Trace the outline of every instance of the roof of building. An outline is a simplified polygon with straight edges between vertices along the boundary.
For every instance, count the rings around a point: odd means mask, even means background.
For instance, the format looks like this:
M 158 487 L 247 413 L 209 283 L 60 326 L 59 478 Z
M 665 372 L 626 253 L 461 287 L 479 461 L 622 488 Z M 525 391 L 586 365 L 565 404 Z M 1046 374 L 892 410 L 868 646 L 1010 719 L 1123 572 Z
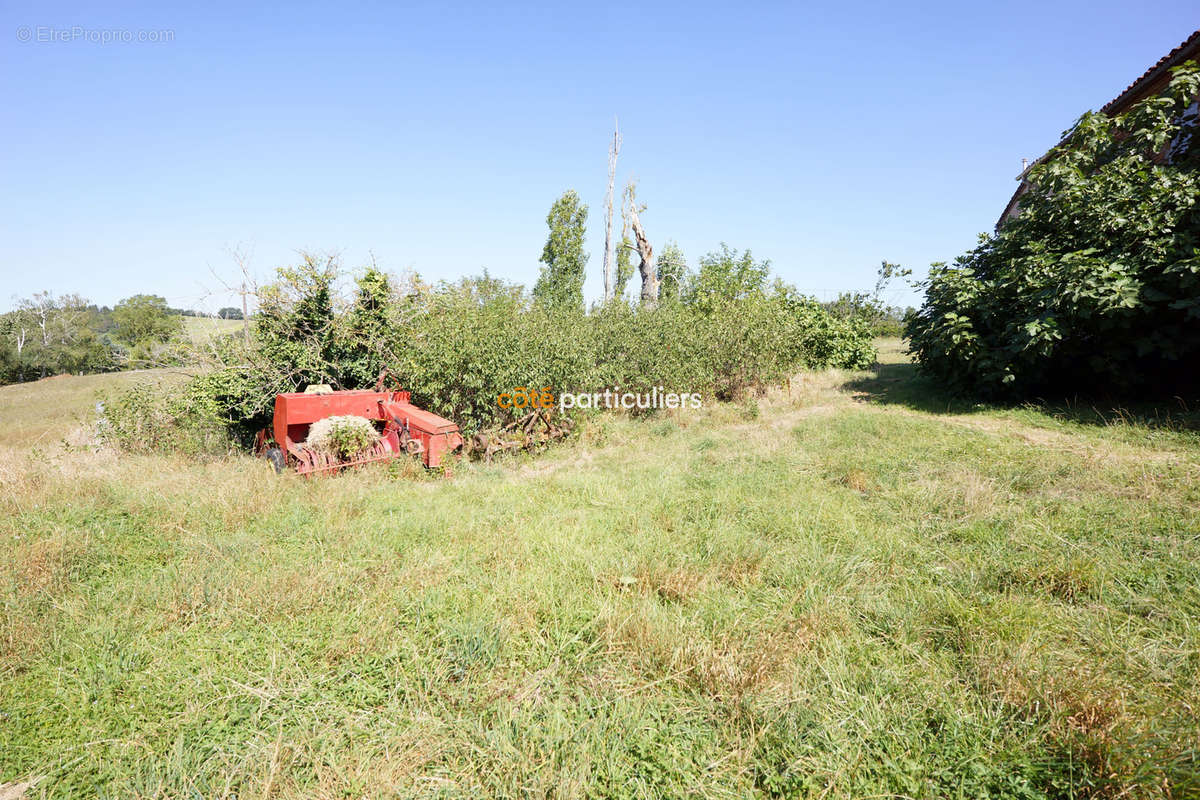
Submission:
M 1152 66 L 1114 98 L 1101 108 L 1101 113 L 1112 116 L 1123 112 L 1135 103 L 1164 89 L 1171 77 L 1171 70 L 1188 60 L 1200 58 L 1200 29 L 1196 31 Z M 1053 148 L 1045 154 L 1028 165 L 1016 178 L 1020 184 L 1013 194 L 996 224 L 997 229 L 1009 217 L 1025 189 L 1025 177 L 1032 168 L 1046 159 Z
M 1134 81 L 1115 98 L 1101 108 L 1101 112 L 1110 115 L 1119 113 L 1151 92 L 1157 83 L 1165 84 L 1169 81 L 1171 69 L 1200 54 L 1200 30 L 1197 30 Z

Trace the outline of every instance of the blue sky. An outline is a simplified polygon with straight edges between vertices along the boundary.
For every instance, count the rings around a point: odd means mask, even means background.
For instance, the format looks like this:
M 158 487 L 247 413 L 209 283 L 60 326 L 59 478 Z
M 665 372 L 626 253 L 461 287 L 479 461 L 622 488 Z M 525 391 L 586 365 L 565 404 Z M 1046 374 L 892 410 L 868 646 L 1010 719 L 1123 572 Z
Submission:
M 236 276 L 229 249 L 247 249 L 260 279 L 304 250 L 340 252 L 349 269 L 374 259 L 390 271 L 414 269 L 427 279 L 450 279 L 482 271 L 531 285 L 536 278 L 548 207 L 560 192 L 574 187 L 590 206 L 588 298 L 600 295 L 607 146 L 615 115 L 624 134 L 618 180 L 637 177 L 647 230 L 656 246 L 674 238 L 691 262 L 723 241 L 769 259 L 782 277 L 818 297 L 870 286 L 881 258 L 924 271 L 930 261 L 951 260 L 990 228 L 1014 188 L 1021 158 L 1039 156 L 1082 111 L 1104 104 L 1200 24 L 1193 2 L 702 4 L 287 4 L 4 4 L 0 34 L 0 309 L 36 291 L 78 292 L 104 305 L 140 291 L 165 295 L 174 305 L 213 308 L 229 303 L 220 283 Z M 46 41 L 47 31 L 77 27 L 89 31 L 172 31 L 167 43 Z M 913 303 L 915 295 L 894 291 L 892 300 Z

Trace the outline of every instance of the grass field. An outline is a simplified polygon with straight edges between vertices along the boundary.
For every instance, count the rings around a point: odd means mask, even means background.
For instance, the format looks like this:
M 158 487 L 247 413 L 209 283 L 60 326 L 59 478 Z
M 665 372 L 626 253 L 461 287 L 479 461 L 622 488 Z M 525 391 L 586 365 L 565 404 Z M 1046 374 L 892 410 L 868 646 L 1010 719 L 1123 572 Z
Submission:
M 182 372 L 166 368 L 78 376 L 62 375 L 31 382 L 0 386 L 0 448 L 17 448 L 1 455 L 10 464 L 30 449 L 58 448 L 64 440 L 78 439 L 85 430 L 95 428 L 95 407 L 103 392 L 112 392 L 140 381 L 182 381 Z
M 240 332 L 243 328 L 243 321 L 239 320 L 222 319 L 206 317 L 183 317 L 185 335 L 194 343 L 203 344 L 215 337 L 222 334 Z
M 91 403 L 79 387 L 128 376 L 60 380 L 0 389 L 6 463 L 0 477 L 0 782 L 38 778 L 27 797 L 912 797 L 1200 797 L 1200 438 L 1176 412 L 1134 422 L 1073 409 L 986 409 L 951 405 L 916 378 L 893 342 L 886 342 L 881 365 L 869 373 L 804 375 L 752 405 L 718 405 L 650 420 L 598 417 L 572 442 L 535 459 L 459 466 L 450 480 L 379 468 L 316 481 L 277 475 L 250 457 L 198 463 L 167 457 L 122 457 L 76 449 L 30 455 L 29 447 Z

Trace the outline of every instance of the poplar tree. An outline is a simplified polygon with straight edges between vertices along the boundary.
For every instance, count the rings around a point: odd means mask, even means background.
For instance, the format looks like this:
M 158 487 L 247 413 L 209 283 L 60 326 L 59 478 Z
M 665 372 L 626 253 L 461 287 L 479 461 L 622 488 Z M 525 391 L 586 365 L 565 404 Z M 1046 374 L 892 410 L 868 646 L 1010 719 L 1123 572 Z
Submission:
M 547 217 L 547 224 L 550 230 L 540 261 L 543 266 L 533 292 L 534 300 L 547 307 L 583 310 L 583 287 L 587 257 L 583 250 L 588 209 L 574 190 L 569 190 L 555 201 Z

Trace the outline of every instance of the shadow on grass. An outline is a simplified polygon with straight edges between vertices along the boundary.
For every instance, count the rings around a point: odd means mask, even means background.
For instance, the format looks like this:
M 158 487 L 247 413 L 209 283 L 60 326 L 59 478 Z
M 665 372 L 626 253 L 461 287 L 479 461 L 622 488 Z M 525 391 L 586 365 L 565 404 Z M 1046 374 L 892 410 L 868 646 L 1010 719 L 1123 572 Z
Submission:
M 929 414 L 966 414 L 1003 411 L 1027 411 L 1040 413 L 1060 421 L 1094 426 L 1137 425 L 1149 428 L 1179 432 L 1200 432 L 1200 401 L 1189 402 L 1181 398 L 1168 398 L 1155 402 L 1084 396 L 1010 403 L 980 402 L 951 393 L 936 382 L 919 374 L 914 363 L 876 363 L 873 375 L 849 381 L 843 387 L 865 402 L 899 406 Z
M 932 381 L 920 375 L 914 363 L 877 363 L 872 375 L 849 381 L 843 386 L 861 400 L 887 405 L 899 405 L 913 410 L 931 413 L 971 413 L 984 407 L 943 391 Z

